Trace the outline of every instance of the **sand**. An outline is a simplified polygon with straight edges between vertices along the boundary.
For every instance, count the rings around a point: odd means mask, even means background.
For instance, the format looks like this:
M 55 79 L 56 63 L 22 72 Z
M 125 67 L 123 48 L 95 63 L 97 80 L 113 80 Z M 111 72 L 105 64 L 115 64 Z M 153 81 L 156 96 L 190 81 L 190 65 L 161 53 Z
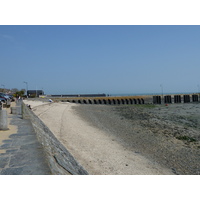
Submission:
M 97 126 L 92 125 L 88 120 L 84 119 L 77 111 L 78 107 L 84 106 L 70 103 L 51 103 L 38 101 L 24 100 L 24 103 L 31 105 L 32 110 L 50 129 L 54 134 L 62 143 L 81 165 L 87 170 L 89 174 L 98 175 L 103 175 L 101 174 L 110 175 L 158 175 L 173 174 L 172 170 L 166 167 L 159 164 L 153 160 L 151 160 L 130 148 L 126 148 L 116 135 L 110 133 L 110 131 Z

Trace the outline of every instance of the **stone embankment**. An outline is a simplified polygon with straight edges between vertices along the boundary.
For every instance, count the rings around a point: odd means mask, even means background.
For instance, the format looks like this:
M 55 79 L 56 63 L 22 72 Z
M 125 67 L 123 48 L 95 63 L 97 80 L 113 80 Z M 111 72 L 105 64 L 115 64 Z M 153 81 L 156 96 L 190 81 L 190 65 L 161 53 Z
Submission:
M 61 175 L 66 175 L 64 174 L 71 175 L 87 175 L 88 173 L 83 167 L 79 165 L 79 164 L 63 145 L 60 142 L 49 129 L 24 103 L 22 105 L 22 115 L 24 119 L 30 119 L 31 122 L 35 131 L 36 131 L 39 142 L 41 143 L 44 149 L 52 174 Z

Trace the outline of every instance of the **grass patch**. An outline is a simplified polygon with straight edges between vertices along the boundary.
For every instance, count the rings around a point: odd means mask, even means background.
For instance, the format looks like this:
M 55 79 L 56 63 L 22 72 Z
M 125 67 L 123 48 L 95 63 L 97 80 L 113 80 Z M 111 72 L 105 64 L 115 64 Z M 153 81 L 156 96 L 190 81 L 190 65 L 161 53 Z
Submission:
M 177 136 L 176 138 L 180 140 L 182 140 L 190 142 L 195 142 L 197 140 L 188 136 Z

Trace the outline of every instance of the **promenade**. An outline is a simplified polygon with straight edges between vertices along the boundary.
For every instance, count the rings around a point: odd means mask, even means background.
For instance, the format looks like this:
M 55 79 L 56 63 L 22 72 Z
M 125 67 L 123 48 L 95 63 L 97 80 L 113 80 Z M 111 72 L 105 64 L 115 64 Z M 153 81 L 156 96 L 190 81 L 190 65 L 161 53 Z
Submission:
M 10 109 L 11 108 L 7 109 L 8 115 L 8 130 L 4 131 L 0 130 L 0 175 L 50 175 L 51 172 L 47 163 L 45 157 L 42 145 L 38 141 L 35 133 L 30 121 L 26 119 L 22 119 L 22 116 L 18 114 L 10 114 Z

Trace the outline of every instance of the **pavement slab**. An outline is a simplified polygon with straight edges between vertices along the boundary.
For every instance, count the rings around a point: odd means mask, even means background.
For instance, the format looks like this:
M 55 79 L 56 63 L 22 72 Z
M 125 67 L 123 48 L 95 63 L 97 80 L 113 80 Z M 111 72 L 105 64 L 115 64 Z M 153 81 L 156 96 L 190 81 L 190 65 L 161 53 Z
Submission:
M 21 115 L 13 114 L 9 114 L 8 110 L 8 126 L 9 130 L 5 131 L 0 131 L 0 146 L 0 175 L 51 175 L 51 172 L 45 157 L 45 154 L 42 145 L 38 142 L 36 134 L 32 126 L 31 122 L 27 119 L 22 119 Z

